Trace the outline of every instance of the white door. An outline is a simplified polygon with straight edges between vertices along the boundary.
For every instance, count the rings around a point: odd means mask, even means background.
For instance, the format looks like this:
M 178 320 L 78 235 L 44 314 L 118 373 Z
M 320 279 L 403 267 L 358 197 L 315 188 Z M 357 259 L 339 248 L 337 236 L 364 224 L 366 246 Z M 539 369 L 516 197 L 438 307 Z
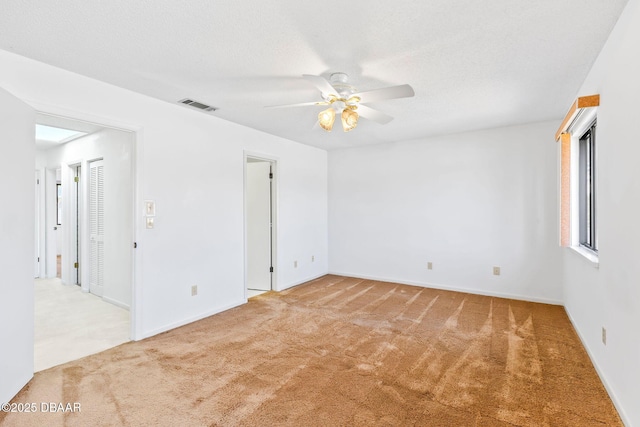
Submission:
M 271 290 L 272 267 L 271 190 L 271 163 L 267 161 L 256 161 L 249 158 L 246 167 L 246 201 L 247 281 L 247 288 L 253 290 Z
M 89 291 L 98 296 L 103 296 L 104 290 L 104 169 L 103 160 L 94 161 L 89 164 L 89 234 Z
M 36 278 L 40 277 L 40 172 L 35 170 L 35 192 L 35 208 L 34 212 L 35 218 L 35 224 L 34 231 L 35 229 L 34 240 L 34 248 L 35 252 L 34 259 L 34 277 Z
M 0 403 L 8 402 L 33 376 L 34 287 L 33 282 L 34 229 L 35 217 L 33 175 L 35 160 L 35 111 L 30 107 L 9 93 L 0 88 L 0 180 L 5 183 L 0 212 L 0 223 L 2 227 L 0 234 L 0 257 L 2 268 L 2 280 L 0 280 L 0 323 L 3 327 L 0 356 Z

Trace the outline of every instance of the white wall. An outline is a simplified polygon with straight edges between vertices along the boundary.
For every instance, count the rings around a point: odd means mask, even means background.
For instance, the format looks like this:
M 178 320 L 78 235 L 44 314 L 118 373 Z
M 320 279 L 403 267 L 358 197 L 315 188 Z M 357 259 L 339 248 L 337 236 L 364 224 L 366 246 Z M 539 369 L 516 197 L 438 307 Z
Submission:
M 33 360 L 34 312 L 33 297 L 35 216 L 34 177 L 34 146 L 25 142 L 34 138 L 35 114 L 32 109 L 5 91 L 0 88 L 0 177 L 5 184 L 0 212 L 0 259 L 2 270 L 2 277 L 0 281 L 0 325 L 3 330 L 0 346 L 0 404 L 8 402 L 19 389 L 33 376 Z
M 325 151 L 266 134 L 179 106 L 157 100 L 21 57 L 5 51 L 0 51 L 0 85 L 40 110 L 137 131 L 136 154 L 137 239 L 134 320 L 137 338 L 148 336 L 242 303 L 244 298 L 243 171 L 245 150 L 277 158 L 279 175 L 277 288 L 283 289 L 327 273 L 327 156 Z M 146 230 L 143 223 L 143 200 L 156 200 L 155 229 Z M 309 256 L 309 262 L 300 262 L 295 270 L 293 260 Z M 190 290 L 193 284 L 198 285 L 198 295 L 192 298 Z M 3 156 L 12 154 L 3 147 Z M 316 262 L 310 262 L 313 253 Z
M 557 122 L 546 122 L 529 125 L 473 132 L 420 140 L 333 151 L 329 154 L 329 235 L 330 271 L 341 274 L 382 279 L 485 294 L 561 303 L 560 266 L 556 227 L 556 153 L 552 138 Z M 492 266 L 501 267 L 501 276 L 493 276 Z M 427 270 L 427 262 L 433 262 L 433 270 Z
M 132 170 L 135 134 L 111 129 L 105 129 L 61 146 L 47 150 L 43 153 L 46 157 L 46 167 L 51 170 L 56 170 L 62 165 L 81 164 L 84 201 L 83 213 L 88 221 L 88 208 L 89 162 L 98 159 L 104 159 L 105 211 L 105 248 L 104 299 L 128 309 L 131 301 L 133 226 L 133 181 Z M 55 195 L 48 200 L 55 203 L 48 206 L 48 221 L 47 226 L 48 238 L 55 242 L 61 234 L 55 235 L 56 210 Z M 88 257 L 84 256 L 81 262 L 83 275 L 82 288 L 88 291 Z M 89 249 L 87 222 L 85 220 L 81 246 L 86 253 Z M 68 198 L 74 187 L 63 186 L 63 199 Z M 69 232 L 63 240 L 65 246 L 74 245 Z M 46 187 L 50 191 L 55 191 L 55 184 Z M 48 257 L 55 257 L 54 253 L 49 253 Z M 65 231 L 70 231 L 69 227 L 65 227 Z M 69 262 L 63 256 L 63 262 Z M 63 248 L 64 253 L 71 253 Z
M 576 96 L 601 94 L 601 104 L 598 111 L 597 156 L 598 161 L 597 194 L 599 245 L 599 268 L 595 268 L 580 256 L 569 249 L 563 250 L 565 307 L 628 426 L 640 424 L 640 261 L 640 248 L 637 243 L 640 239 L 640 177 L 638 173 L 638 160 L 640 156 L 640 140 L 635 125 L 640 115 L 640 59 L 638 43 L 640 39 L 640 0 L 630 0 L 603 50 Z M 601 327 L 607 328 L 607 345 L 601 342 Z

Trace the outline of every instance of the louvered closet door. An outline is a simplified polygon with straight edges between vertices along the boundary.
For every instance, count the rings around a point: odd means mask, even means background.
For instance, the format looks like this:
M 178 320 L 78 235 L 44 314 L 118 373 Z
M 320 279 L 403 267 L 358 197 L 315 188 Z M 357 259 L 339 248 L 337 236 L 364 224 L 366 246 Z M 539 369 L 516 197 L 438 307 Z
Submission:
M 89 262 L 90 292 L 99 296 L 103 296 L 104 278 L 104 171 L 103 160 L 90 162 L 89 197 L 89 233 L 90 237 Z

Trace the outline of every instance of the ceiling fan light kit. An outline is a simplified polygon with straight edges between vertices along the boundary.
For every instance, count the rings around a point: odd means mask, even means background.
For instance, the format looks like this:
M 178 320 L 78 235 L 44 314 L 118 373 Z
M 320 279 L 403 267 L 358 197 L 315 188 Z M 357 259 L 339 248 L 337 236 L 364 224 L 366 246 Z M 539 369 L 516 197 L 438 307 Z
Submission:
M 343 129 L 346 132 L 353 130 L 357 126 L 359 115 L 354 109 L 358 107 L 349 108 L 351 107 L 346 107 L 343 111 L 341 117 L 342 121 Z
M 323 129 L 329 132 L 331 131 L 335 120 L 336 114 L 335 110 L 332 106 L 327 109 L 322 111 L 318 114 L 318 118 L 319 124 Z
M 413 88 L 408 84 L 377 89 L 358 93 L 354 87 L 349 84 L 347 74 L 340 72 L 331 74 L 330 81 L 321 76 L 311 75 L 302 75 L 305 79 L 316 86 L 321 92 L 322 101 L 293 104 L 274 107 L 291 107 L 315 105 L 329 105 L 329 107 L 318 114 L 319 126 L 328 132 L 332 130 L 337 113 L 340 113 L 344 132 L 352 131 L 356 126 L 360 117 L 364 117 L 380 124 L 385 124 L 391 121 L 392 117 L 362 104 L 366 103 L 398 98 L 411 97 L 415 95 Z

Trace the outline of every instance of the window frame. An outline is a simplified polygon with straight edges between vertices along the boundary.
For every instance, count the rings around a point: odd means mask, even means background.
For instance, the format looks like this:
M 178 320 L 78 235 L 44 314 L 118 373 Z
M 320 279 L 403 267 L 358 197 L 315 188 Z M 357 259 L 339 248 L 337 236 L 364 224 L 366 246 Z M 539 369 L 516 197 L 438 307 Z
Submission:
M 584 245 L 581 245 L 580 232 L 581 227 L 580 218 L 579 182 L 580 180 L 580 140 L 591 127 L 593 123 L 598 123 L 597 118 L 598 107 L 581 109 L 567 128 L 567 133 L 571 134 L 570 161 L 570 212 L 569 247 L 597 267 L 599 266 L 597 213 L 597 199 L 594 199 L 595 215 L 595 233 L 596 251 Z M 594 148 L 594 158 L 596 162 L 596 173 L 593 181 L 595 192 L 597 194 L 597 160 L 598 142 L 596 141 Z
M 596 253 L 598 252 L 597 227 L 597 157 L 596 153 L 597 141 L 597 118 L 592 120 L 586 130 L 582 132 L 578 138 L 578 209 L 578 224 L 579 232 L 578 245 Z

